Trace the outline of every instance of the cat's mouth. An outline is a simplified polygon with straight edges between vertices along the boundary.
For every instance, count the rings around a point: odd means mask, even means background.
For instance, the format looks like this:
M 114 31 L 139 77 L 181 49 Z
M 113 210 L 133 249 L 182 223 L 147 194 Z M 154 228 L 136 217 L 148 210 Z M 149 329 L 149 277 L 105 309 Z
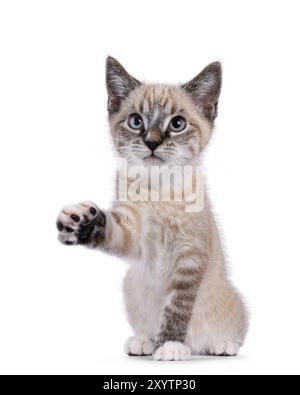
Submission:
M 149 163 L 162 163 L 165 161 L 160 157 L 155 154 L 156 153 L 151 153 L 151 154 L 144 158 L 144 162 Z

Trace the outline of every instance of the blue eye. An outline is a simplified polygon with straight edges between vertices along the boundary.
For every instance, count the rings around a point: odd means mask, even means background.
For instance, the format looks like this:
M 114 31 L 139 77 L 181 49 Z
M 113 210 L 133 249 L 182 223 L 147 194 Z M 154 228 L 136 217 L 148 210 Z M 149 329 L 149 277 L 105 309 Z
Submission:
M 131 128 L 135 130 L 139 130 L 142 129 L 143 125 L 143 121 L 141 116 L 138 114 L 131 114 L 128 120 L 128 124 L 130 127 Z
M 176 132 L 180 132 L 184 130 L 186 128 L 187 124 L 186 119 L 181 116 L 175 116 L 170 122 L 169 127 L 171 130 L 172 131 Z

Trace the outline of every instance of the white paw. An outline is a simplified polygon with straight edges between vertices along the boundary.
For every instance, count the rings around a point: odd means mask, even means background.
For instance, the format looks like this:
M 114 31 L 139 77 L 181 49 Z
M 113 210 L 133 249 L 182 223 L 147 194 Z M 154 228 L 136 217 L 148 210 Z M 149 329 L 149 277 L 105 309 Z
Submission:
M 237 343 L 233 342 L 219 342 L 221 343 L 217 343 L 211 347 L 210 348 L 209 353 L 210 355 L 221 356 L 237 356 L 239 352 L 240 347 Z
M 98 208 L 94 203 L 90 202 L 82 202 L 76 205 L 69 205 L 64 207 L 59 214 L 57 221 L 57 228 L 59 232 L 59 240 L 64 244 L 72 245 L 73 244 L 84 244 L 87 240 L 95 225 L 95 223 L 100 224 L 103 219 L 103 227 L 105 224 L 105 216 Z
M 135 337 L 131 337 L 126 341 L 124 349 L 126 354 L 130 355 L 131 356 L 143 356 L 152 355 L 154 347 L 154 343 L 148 338 L 144 336 L 137 336 Z
M 153 359 L 157 361 L 181 361 L 190 359 L 191 355 L 191 351 L 190 348 L 182 343 L 178 342 L 174 342 L 170 341 L 171 342 L 167 342 L 160 347 L 155 351 L 153 355 Z

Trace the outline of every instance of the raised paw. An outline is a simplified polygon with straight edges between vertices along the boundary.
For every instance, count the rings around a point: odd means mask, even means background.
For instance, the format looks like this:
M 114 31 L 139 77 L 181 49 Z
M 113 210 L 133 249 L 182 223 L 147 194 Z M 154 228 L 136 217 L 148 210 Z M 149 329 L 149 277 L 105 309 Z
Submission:
M 165 343 L 161 346 L 157 348 L 153 355 L 153 359 L 157 361 L 182 361 L 190 359 L 191 355 L 191 351 L 190 348 L 182 343 L 170 341 Z
M 124 349 L 125 349 L 125 353 L 129 355 L 130 356 L 147 356 L 152 355 L 154 347 L 154 342 L 153 344 L 152 340 L 144 336 L 133 336 L 135 337 L 131 337 L 126 341 Z
M 106 219 L 105 215 L 93 202 L 82 202 L 78 204 L 66 206 L 60 211 L 57 221 L 57 228 L 59 232 L 58 238 L 62 243 L 67 245 L 84 244 L 95 241 L 99 241 L 104 238 Z M 95 227 L 97 229 L 94 233 Z

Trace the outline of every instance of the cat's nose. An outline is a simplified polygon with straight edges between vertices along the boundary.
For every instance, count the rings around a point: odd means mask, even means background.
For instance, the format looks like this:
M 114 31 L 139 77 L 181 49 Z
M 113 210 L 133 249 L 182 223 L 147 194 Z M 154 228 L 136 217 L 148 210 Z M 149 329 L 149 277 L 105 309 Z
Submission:
M 155 141 L 149 140 L 145 140 L 145 143 L 147 146 L 151 151 L 155 151 L 155 150 L 161 143 L 161 141 Z
M 162 136 L 160 131 L 158 130 L 150 130 L 148 132 L 144 138 L 144 141 L 148 148 L 153 152 L 162 142 Z

